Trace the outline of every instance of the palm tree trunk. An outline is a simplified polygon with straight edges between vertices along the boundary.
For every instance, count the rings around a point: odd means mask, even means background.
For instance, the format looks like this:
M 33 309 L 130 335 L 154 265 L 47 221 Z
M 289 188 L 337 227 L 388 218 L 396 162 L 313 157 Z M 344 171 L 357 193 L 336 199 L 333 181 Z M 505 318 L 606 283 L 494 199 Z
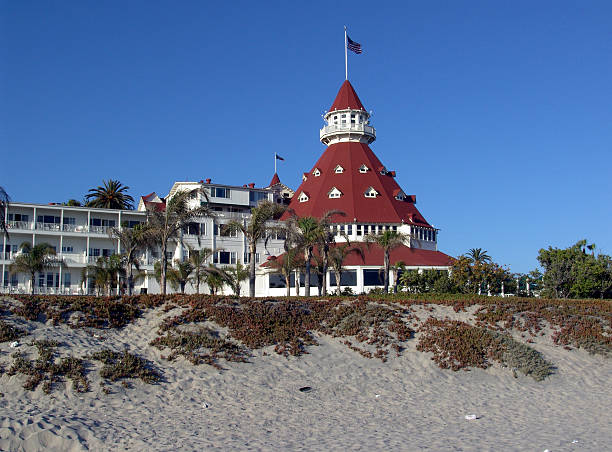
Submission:
M 162 254 L 161 259 L 161 295 L 165 296 L 166 294 L 166 282 L 167 262 L 167 258 L 166 254 L 167 246 L 167 242 L 163 241 L 165 242 L 162 242 L 161 251 Z
M 255 265 L 256 253 L 256 244 L 253 240 L 249 245 L 250 256 L 250 260 L 249 267 L 250 265 L 249 286 L 249 295 L 252 299 L 255 297 L 255 282 L 256 274 L 255 276 L 256 269 Z
M 390 261 L 390 254 L 389 250 L 385 250 L 384 257 L 384 264 L 385 268 L 384 279 L 384 289 L 385 293 L 388 293 L 389 283 Z
M 306 251 L 306 260 L 305 265 L 306 269 L 305 280 L 305 296 L 308 297 L 310 296 L 310 274 L 311 264 L 312 254 L 312 250 L 313 249 L 309 248 Z
M 31 274 L 31 294 L 34 295 L 35 279 L 35 274 L 33 271 Z
M 338 295 L 340 295 L 341 291 L 341 272 L 336 271 L 335 273 L 337 286 Z

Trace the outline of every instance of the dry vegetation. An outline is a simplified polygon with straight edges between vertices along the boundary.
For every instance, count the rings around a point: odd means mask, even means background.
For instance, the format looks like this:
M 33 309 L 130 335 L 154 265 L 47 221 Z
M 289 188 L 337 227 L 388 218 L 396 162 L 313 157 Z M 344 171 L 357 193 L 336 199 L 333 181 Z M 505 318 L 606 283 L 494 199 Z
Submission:
M 168 316 L 161 321 L 157 336 L 150 344 L 163 351 L 165 359 L 172 360 L 182 357 L 194 364 L 208 364 L 221 369 L 219 361 L 242 362 L 250 359 L 252 350 L 273 346 L 276 354 L 297 356 L 307 353 L 307 346 L 317 345 L 317 333 L 339 338 L 348 347 L 366 357 L 387 360 L 391 351 L 400 356 L 410 338 L 417 337 L 417 350 L 432 353 L 432 358 L 440 367 L 452 369 L 486 368 L 495 362 L 541 381 L 555 369 L 541 354 L 528 345 L 538 336 L 549 335 L 552 342 L 567 349 L 582 348 L 593 354 L 609 355 L 612 351 L 612 303 L 604 300 L 558 300 L 484 297 L 455 295 L 406 297 L 405 294 L 350 297 L 257 299 L 176 294 L 164 297 L 147 295 L 118 298 L 47 296 L 17 296 L 1 310 L 3 316 L 20 317 L 29 321 L 63 323 L 75 328 L 121 328 L 139 318 L 146 309 L 163 306 L 164 314 L 180 307 L 180 314 Z M 42 382 L 45 390 L 64 377 L 72 379 L 77 391 L 88 390 L 82 359 L 68 357 L 58 361 L 54 355 L 55 344 L 38 342 L 39 357 L 33 361 L 18 353 L 8 374 L 22 373 L 28 376 L 26 387 L 33 390 Z M 147 383 L 159 381 L 160 375 L 147 361 L 135 355 L 104 350 L 85 358 L 102 361 L 101 377 L 112 382 L 126 378 L 138 378 Z M 437 310 L 444 307 L 473 315 L 468 323 L 435 317 Z M 0 341 L 13 340 L 27 333 L 0 319 Z M 429 317 L 422 321 L 416 314 L 418 309 Z M 525 338 L 525 343 L 512 339 L 512 334 Z

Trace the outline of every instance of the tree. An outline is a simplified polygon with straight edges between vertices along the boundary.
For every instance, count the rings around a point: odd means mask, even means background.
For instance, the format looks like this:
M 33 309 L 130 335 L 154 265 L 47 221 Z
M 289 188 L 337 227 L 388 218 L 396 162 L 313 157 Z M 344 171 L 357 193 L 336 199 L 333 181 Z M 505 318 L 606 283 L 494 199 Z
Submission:
M 294 248 L 288 248 L 283 255 L 268 261 L 269 266 L 280 273 L 284 277 L 286 286 L 286 295 L 290 297 L 291 280 L 291 276 L 295 270 L 301 269 L 304 263 L 304 259 L 301 250 Z M 296 285 L 296 295 L 297 293 L 297 283 Z
M 100 256 L 94 265 L 89 265 L 82 270 L 81 274 L 82 282 L 90 278 L 93 282 L 98 295 L 102 294 L 102 290 L 106 291 L 107 296 L 111 296 L 113 288 L 118 286 L 121 278 L 125 275 L 121 256 L 117 254 L 114 254 L 110 256 Z
M 34 246 L 27 242 L 23 242 L 18 249 L 22 252 L 15 257 L 14 261 L 9 267 L 11 272 L 16 273 L 25 273 L 30 275 L 31 287 L 31 293 L 34 294 L 35 282 L 35 275 L 49 269 L 62 265 L 62 261 L 54 257 L 56 253 L 53 247 L 47 243 L 41 243 Z
M 404 244 L 409 240 L 410 235 L 388 229 L 378 234 L 369 234 L 364 237 L 364 241 L 367 245 L 374 244 L 382 248 L 384 255 L 384 289 L 385 293 L 388 293 L 389 285 L 390 258 L 390 252 L 394 249 Z
M 147 208 L 147 222 L 146 235 L 149 243 L 154 243 L 161 248 L 161 269 L 160 280 L 161 294 L 166 295 L 166 285 L 168 261 L 167 253 L 168 243 L 171 241 L 179 241 L 181 231 L 186 225 L 197 217 L 202 216 L 212 216 L 213 214 L 209 207 L 205 205 L 200 206 L 190 209 L 189 205 L 189 201 L 193 191 L 180 191 L 173 196 L 166 204 L 166 208 L 162 210 L 154 208 Z M 201 192 L 206 196 L 206 192 Z
M 94 207 L 112 209 L 132 210 L 134 207 L 134 200 L 130 195 L 126 193 L 129 188 L 117 180 L 108 179 L 110 180 L 103 180 L 103 186 L 99 186 L 95 188 L 90 189 L 84 197 L 88 207 Z
M 483 251 L 481 248 L 473 248 L 468 251 L 467 256 L 471 261 L 472 263 L 477 264 L 486 263 L 492 261 L 491 257 L 488 255 L 486 250 Z
M 210 263 L 209 268 L 210 271 L 206 274 L 205 279 L 206 283 L 208 286 L 211 294 L 214 295 L 220 290 L 222 290 L 223 286 L 226 282 L 226 279 L 216 267 Z
M 63 205 L 70 206 L 74 206 L 78 207 L 82 206 L 82 202 L 74 199 L 70 199 L 65 203 L 63 203 Z
M 231 231 L 241 231 L 248 243 L 249 251 L 249 297 L 255 297 L 255 280 L 257 244 L 260 240 L 266 240 L 270 232 L 278 231 L 281 227 L 271 225 L 269 221 L 278 219 L 285 212 L 286 207 L 277 204 L 270 201 L 264 200 L 255 207 L 251 209 L 251 216 L 247 223 L 236 220 L 232 220 L 223 226 L 221 231 L 225 234 Z
M 180 292 L 184 294 L 186 285 L 189 280 L 194 268 L 193 264 L 189 261 L 183 261 L 175 260 L 173 266 L 169 268 L 167 276 L 173 290 L 180 289 Z
M 365 260 L 365 255 L 362 248 L 353 246 L 348 241 L 342 244 L 338 244 L 329 250 L 329 264 L 335 275 L 337 288 L 337 294 L 341 295 L 341 277 L 343 270 L 343 265 L 345 258 L 351 254 L 356 254 L 361 257 L 362 261 Z
M 544 274 L 542 280 L 543 289 L 542 294 L 549 297 L 564 298 L 604 298 L 612 296 L 612 257 L 603 254 L 595 255 L 595 244 L 588 245 L 586 240 L 581 240 L 569 248 L 559 249 L 550 247 L 539 251 L 538 260 L 544 269 Z M 591 254 L 587 254 L 587 250 L 591 251 Z
M 209 248 L 205 248 L 198 250 L 196 250 L 189 248 L 189 262 L 194 266 L 190 280 L 191 285 L 196 289 L 196 293 L 199 294 L 200 286 L 205 280 L 206 276 L 210 270 L 207 262 L 214 252 Z
M 244 266 L 239 262 L 234 266 L 226 266 L 223 268 L 224 272 L 223 275 L 225 278 L 226 282 L 230 287 L 234 293 L 235 296 L 240 297 L 241 287 L 241 282 L 249 278 L 249 269 L 245 266 Z
M 8 239 L 8 230 L 6 222 L 6 211 L 8 207 L 10 199 L 8 195 L 4 189 L 0 185 L 0 230 Z
M 335 242 L 336 233 L 331 226 L 331 218 L 337 215 L 342 216 L 346 216 L 345 212 L 338 210 L 329 210 L 318 220 L 321 231 L 319 238 L 318 249 L 321 257 L 322 271 L 322 280 L 319 281 L 319 286 L 322 287 L 322 295 L 326 295 L 327 291 L 327 276 L 329 264 L 329 252 L 331 247 Z M 342 234 L 347 242 L 348 242 L 348 237 L 346 234 Z
M 125 273 L 127 276 L 127 289 L 128 295 L 132 295 L 132 291 L 134 283 L 133 272 L 133 266 L 139 271 L 140 265 L 139 256 L 143 253 L 149 244 L 147 239 L 146 226 L 138 224 L 132 228 L 127 227 L 126 223 L 120 228 L 112 228 L 109 233 L 110 236 L 119 240 L 122 252 L 122 257 Z

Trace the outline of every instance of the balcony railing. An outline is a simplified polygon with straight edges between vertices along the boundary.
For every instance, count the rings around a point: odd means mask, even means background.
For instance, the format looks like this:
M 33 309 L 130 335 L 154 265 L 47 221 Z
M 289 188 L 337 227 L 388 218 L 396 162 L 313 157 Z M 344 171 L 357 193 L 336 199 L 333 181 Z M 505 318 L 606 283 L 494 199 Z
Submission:
M 34 226 L 34 222 L 18 221 L 7 221 L 7 228 L 9 229 L 24 230 L 32 230 Z
M 353 133 L 351 132 L 362 133 L 376 138 L 376 133 L 374 127 L 364 124 L 355 123 L 357 124 L 347 124 L 341 125 L 335 124 L 324 126 L 320 131 L 320 138 L 329 135 L 337 133 Z

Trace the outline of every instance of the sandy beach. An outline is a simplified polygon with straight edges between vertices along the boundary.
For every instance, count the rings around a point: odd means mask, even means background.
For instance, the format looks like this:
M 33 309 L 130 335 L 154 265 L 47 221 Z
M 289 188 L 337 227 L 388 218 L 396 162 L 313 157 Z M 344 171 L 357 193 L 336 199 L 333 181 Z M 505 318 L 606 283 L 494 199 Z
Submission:
M 9 451 L 90 450 L 114 451 L 231 450 L 486 450 L 564 451 L 609 450 L 612 428 L 609 412 L 611 402 L 612 360 L 577 349 L 567 350 L 553 343 L 549 334 L 536 337 L 531 345 L 556 366 L 555 373 L 539 382 L 498 365 L 458 372 L 439 368 L 431 359 L 431 354 L 416 351 L 416 338 L 408 340 L 400 356 L 390 353 L 387 361 L 366 358 L 344 346 L 341 339 L 315 333 L 318 346 L 307 346 L 307 355 L 285 357 L 274 352 L 272 346 L 254 350 L 247 363 L 219 361 L 222 371 L 206 364 L 194 365 L 181 357 L 171 362 L 161 358 L 165 353 L 150 345 L 160 321 L 180 311 L 180 307 L 169 312 L 156 308 L 145 311 L 136 321 L 120 329 L 71 328 L 65 324 L 55 325 L 5 316 L 5 320 L 28 330 L 30 335 L 20 338 L 15 348 L 7 342 L 0 344 L 0 360 L 5 371 L 0 378 L 0 449 Z M 110 384 L 108 394 L 102 390 L 97 364 L 88 363 L 89 392 L 76 393 L 69 382 L 55 384 L 51 394 L 23 389 L 24 375 L 7 375 L 13 352 L 32 353 L 36 348 L 28 344 L 37 339 L 58 340 L 57 353 L 84 356 L 104 347 L 119 351 L 126 349 L 147 359 L 162 374 L 162 381 L 151 385 L 135 379 L 126 387 L 117 382 Z M 471 321 L 473 311 L 456 313 L 446 306 L 436 306 L 433 314 L 422 307 L 418 313 Z

